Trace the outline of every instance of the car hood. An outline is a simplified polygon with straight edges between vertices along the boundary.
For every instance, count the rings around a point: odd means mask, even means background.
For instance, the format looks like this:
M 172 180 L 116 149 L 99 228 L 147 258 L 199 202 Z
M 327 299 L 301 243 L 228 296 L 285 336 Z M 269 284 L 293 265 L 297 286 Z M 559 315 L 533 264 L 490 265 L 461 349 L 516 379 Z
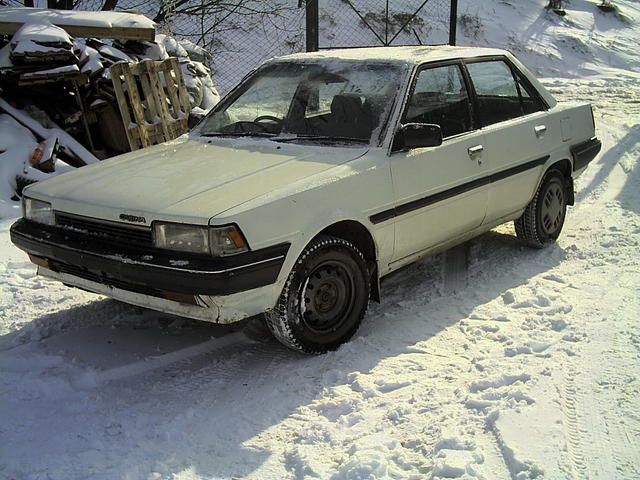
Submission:
M 154 219 L 191 219 L 197 223 L 206 223 L 209 218 L 233 207 L 362 156 L 368 148 L 288 144 L 282 144 L 263 139 L 220 139 L 210 140 L 181 138 L 177 140 L 120 156 L 58 176 L 30 187 L 27 195 L 51 201 L 56 210 L 114 220 L 118 220 L 121 213 L 144 216 L 147 225 Z

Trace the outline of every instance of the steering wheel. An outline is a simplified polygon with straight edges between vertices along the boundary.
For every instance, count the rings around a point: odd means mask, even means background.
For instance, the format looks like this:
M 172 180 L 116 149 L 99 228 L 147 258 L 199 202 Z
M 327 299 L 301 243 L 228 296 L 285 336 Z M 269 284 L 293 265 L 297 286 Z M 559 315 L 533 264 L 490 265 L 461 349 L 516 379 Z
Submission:
M 255 132 L 258 128 L 260 132 L 269 133 L 277 133 L 272 130 L 276 129 L 282 124 L 283 120 L 274 116 L 266 115 L 262 115 L 253 120 L 244 120 L 238 121 L 225 127 L 224 130 L 231 133 L 246 133 Z M 272 122 L 273 123 L 261 123 L 265 120 Z
M 254 119 L 253 122 L 258 124 L 260 122 L 264 120 L 269 120 L 277 124 L 279 124 L 284 120 L 277 117 L 270 115 L 261 115 Z

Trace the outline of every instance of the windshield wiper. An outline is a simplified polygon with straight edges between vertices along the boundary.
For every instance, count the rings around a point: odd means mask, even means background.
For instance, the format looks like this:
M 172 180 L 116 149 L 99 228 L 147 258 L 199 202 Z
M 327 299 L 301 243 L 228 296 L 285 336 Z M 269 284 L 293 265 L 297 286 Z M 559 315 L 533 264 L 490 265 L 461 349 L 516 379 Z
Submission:
M 337 136 L 315 135 L 300 135 L 296 136 L 286 137 L 281 137 L 271 138 L 272 141 L 284 143 L 298 141 L 318 141 L 340 143 L 368 143 L 368 141 L 360 138 Z
M 225 137 L 262 137 L 271 138 L 277 135 L 273 133 L 263 132 L 205 132 L 200 134 L 200 136 L 205 137 L 214 137 L 218 136 Z

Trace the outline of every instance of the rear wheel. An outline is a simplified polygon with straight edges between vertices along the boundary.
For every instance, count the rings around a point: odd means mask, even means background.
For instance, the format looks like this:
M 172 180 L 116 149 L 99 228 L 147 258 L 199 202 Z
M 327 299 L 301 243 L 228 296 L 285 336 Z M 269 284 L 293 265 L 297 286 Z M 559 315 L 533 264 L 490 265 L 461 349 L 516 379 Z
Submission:
M 564 175 L 558 170 L 553 169 L 546 174 L 534 198 L 526 208 L 521 217 L 514 222 L 517 237 L 527 245 L 536 248 L 541 248 L 550 243 L 554 242 L 560 235 L 566 217 L 567 203 L 567 184 Z
M 287 347 L 306 353 L 321 353 L 335 349 L 350 339 L 357 330 L 365 313 L 368 304 L 370 285 L 369 275 L 365 260 L 361 252 L 351 242 L 335 237 L 321 236 L 309 244 L 301 254 L 289 276 L 275 308 L 266 314 L 266 322 L 275 337 Z

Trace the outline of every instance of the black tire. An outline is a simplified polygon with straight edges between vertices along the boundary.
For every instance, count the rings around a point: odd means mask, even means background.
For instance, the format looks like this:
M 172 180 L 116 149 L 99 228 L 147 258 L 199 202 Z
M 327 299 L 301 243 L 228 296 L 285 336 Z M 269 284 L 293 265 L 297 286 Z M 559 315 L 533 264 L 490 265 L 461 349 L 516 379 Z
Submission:
M 364 256 L 355 246 L 346 240 L 329 236 L 320 236 L 311 242 L 299 256 L 286 282 L 282 292 L 274 309 L 265 315 L 266 322 L 273 335 L 284 345 L 294 350 L 310 354 L 317 354 L 334 350 L 347 341 L 355 334 L 367 309 L 370 289 L 370 277 Z
M 560 234 L 566 217 L 568 193 L 566 180 L 562 172 L 553 168 L 545 176 L 533 199 L 526 208 L 521 217 L 514 221 L 516 236 L 525 244 L 534 248 L 541 248 L 556 241 Z

